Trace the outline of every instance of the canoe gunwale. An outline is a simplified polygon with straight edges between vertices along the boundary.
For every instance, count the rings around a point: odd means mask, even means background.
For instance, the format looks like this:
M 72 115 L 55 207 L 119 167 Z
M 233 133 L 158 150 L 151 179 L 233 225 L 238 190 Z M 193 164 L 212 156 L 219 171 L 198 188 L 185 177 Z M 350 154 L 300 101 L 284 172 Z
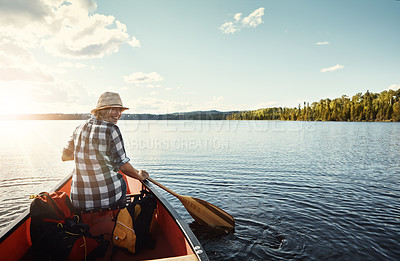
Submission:
M 157 199 L 163 206 L 174 220 L 184 235 L 196 256 L 200 260 L 204 261 L 208 261 L 209 259 L 206 253 L 197 238 L 187 224 L 175 209 L 160 193 L 149 181 L 146 180 L 141 182 L 145 187 L 155 195 Z M 26 210 L 0 232 L 0 245 L 22 225 L 30 218 L 30 210 L 29 208 Z M 72 172 L 62 180 L 50 191 L 57 191 L 66 185 L 72 177 Z
M 148 180 L 142 181 L 142 182 L 156 197 L 164 207 L 174 219 L 177 224 L 188 241 L 193 251 L 200 260 L 208 261 L 209 259 L 201 244 L 197 238 L 187 224 L 180 215 L 175 209 L 160 193 Z

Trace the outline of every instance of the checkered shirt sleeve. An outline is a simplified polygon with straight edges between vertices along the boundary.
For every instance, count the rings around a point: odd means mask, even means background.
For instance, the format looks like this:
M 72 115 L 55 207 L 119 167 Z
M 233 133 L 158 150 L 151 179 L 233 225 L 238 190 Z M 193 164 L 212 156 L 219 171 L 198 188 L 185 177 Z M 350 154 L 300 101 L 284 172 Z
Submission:
M 110 142 L 110 147 L 111 149 L 113 162 L 115 167 L 114 166 L 114 171 L 118 171 L 120 166 L 121 166 L 129 161 L 129 158 L 127 158 L 125 150 L 124 144 L 121 133 L 119 129 L 116 125 L 113 125 L 113 129 L 112 129 L 110 137 L 111 137 Z
M 67 144 L 63 149 L 63 154 L 69 155 L 73 155 L 74 151 L 74 136 L 72 135 L 68 141 Z

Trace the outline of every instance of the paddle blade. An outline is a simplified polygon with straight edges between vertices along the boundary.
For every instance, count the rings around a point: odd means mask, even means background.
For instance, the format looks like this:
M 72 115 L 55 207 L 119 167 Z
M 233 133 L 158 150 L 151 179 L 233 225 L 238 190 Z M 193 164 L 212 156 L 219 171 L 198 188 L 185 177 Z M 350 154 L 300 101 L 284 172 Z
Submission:
M 233 217 L 229 214 L 216 206 L 210 203 L 200 199 L 186 196 L 180 196 L 179 199 L 189 213 L 198 223 L 215 227 L 219 227 L 223 228 L 232 229 L 233 230 L 235 226 L 235 221 Z
M 148 180 L 178 198 L 192 217 L 200 224 L 204 225 L 208 225 L 213 227 L 217 227 L 229 229 L 233 230 L 235 226 L 235 221 L 233 217 L 229 214 L 221 209 L 212 204 L 200 199 L 187 196 L 183 196 L 178 194 L 156 181 L 149 177 Z

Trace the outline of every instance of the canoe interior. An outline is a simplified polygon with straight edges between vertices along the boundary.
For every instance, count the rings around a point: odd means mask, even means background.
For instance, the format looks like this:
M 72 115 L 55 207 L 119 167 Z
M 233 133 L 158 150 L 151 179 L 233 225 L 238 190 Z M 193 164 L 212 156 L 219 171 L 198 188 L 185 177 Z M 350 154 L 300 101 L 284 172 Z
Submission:
M 138 194 L 143 189 L 151 190 L 157 196 L 157 208 L 155 218 L 155 224 L 152 228 L 152 234 L 156 242 L 155 248 L 146 250 L 137 254 L 131 254 L 127 250 L 114 247 L 110 244 L 103 259 L 97 260 L 157 260 L 161 259 L 172 260 L 208 260 L 208 259 L 196 237 L 193 234 L 177 213 L 171 213 L 171 207 L 149 182 L 142 183 L 134 179 L 125 177 L 128 185 L 128 194 Z M 29 232 L 30 224 L 29 209 L 19 219 L 14 221 L 11 228 L 6 231 L 1 233 L 0 250 L 0 255 L 2 260 L 34 260 L 32 252 Z M 112 210 L 87 214 L 82 214 L 82 221 L 90 226 L 90 232 L 94 235 L 104 234 L 105 239 L 110 240 L 115 218 L 118 210 Z M 67 178 L 63 183 L 58 190 L 70 193 L 71 179 Z

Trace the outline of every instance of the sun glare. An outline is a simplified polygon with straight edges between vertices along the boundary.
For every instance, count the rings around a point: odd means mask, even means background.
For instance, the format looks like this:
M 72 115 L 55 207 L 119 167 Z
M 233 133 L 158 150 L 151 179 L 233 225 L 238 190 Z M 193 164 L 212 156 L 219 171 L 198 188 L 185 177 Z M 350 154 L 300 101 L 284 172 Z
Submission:
M 25 96 L 16 94 L 17 93 L 3 93 L 0 97 L 0 114 L 6 115 L 15 114 L 29 113 L 29 109 L 27 103 L 27 99 Z

